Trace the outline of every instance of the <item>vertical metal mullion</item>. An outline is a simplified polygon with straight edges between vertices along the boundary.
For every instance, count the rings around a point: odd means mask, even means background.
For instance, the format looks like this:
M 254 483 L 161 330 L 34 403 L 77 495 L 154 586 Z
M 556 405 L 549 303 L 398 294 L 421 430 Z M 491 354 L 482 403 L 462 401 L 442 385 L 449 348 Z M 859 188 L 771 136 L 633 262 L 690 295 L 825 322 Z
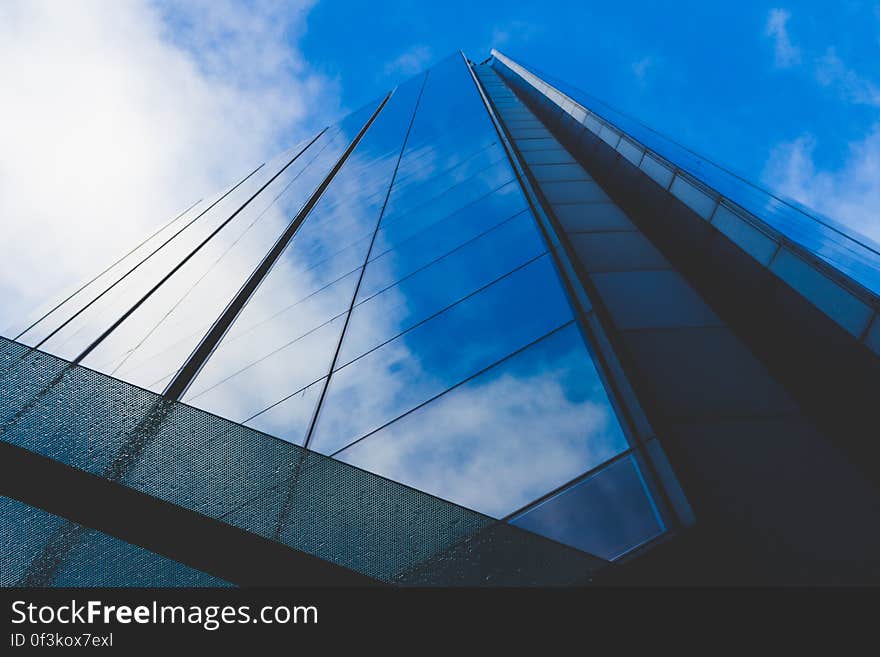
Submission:
M 164 422 L 175 405 L 176 397 L 159 397 L 151 406 L 134 430 L 127 433 L 126 439 L 115 456 L 102 473 L 103 478 L 117 482 L 138 458 L 150 440 Z M 51 581 L 56 571 L 81 537 L 70 523 L 65 523 L 57 529 L 31 561 L 22 581 Z M 144 297 L 136 304 L 75 361 L 71 362 L 61 373 L 32 400 L 31 404 L 57 385 L 71 368 L 123 321 L 163 283 L 227 224 L 325 132 L 326 127 L 271 179 L 266 183 L 169 273 Z M 315 204 L 349 155 L 386 104 L 391 95 L 389 92 L 329 173 L 297 216 L 285 232 L 290 234 L 287 241 L 291 238 L 302 221 Z M 274 247 L 250 278 L 260 271 L 264 277 L 272 265 L 266 260 L 276 251 Z M 233 308 L 228 307 L 209 332 L 210 336 L 222 319 L 234 320 Z M 248 298 L 244 293 L 247 283 L 235 298 L 241 297 L 242 307 Z M 14 423 L 24 413 L 23 409 L 10 420 Z M 181 395 L 186 387 L 182 378 L 179 382 Z M 192 362 L 199 349 L 186 362 Z
M 216 228 L 165 275 L 145 294 L 73 360 L 71 364 L 77 364 L 85 358 L 107 338 L 156 292 L 178 271 L 219 233 L 224 228 L 236 217 L 267 187 L 276 179 L 314 143 L 325 133 L 326 127 L 295 155 L 292 159 L 264 184 Z
M 181 398 L 248 301 L 282 254 L 304 221 L 387 103 L 393 92 L 389 92 L 357 134 L 340 157 L 278 239 L 254 270 L 163 391 L 163 397 L 172 400 L 177 400 Z
M 155 237 L 178 221 L 204 199 L 199 199 L 171 220 L 167 222 L 107 267 L 76 289 L 16 335 L 11 339 L 18 341 L 28 332 L 46 319 L 65 304 L 133 254 Z M 147 256 L 147 260 L 167 243 L 167 241 Z
M 391 193 L 415 118 L 429 73 L 426 72 L 414 107 L 412 116 L 400 150 L 374 231 L 362 266 L 355 287 L 333 358 L 331 362 L 327 376 L 324 380 L 324 384 L 304 442 L 304 447 L 308 448 L 327 389 L 338 359 L 353 309 L 356 303 L 359 291 L 373 248 Z
M 119 284 L 168 244 L 245 182 L 266 164 L 261 164 L 218 198 L 210 205 L 171 236 L 121 276 L 53 330 L 32 347 L 33 351 L 38 349 L 71 322 Z
M 672 501 L 653 460 L 647 450 L 647 445 L 653 437 L 644 438 L 639 434 L 634 414 L 646 416 L 633 392 L 633 402 L 627 401 L 630 396 L 620 391 L 621 385 L 632 389 L 628 381 L 621 381 L 613 374 L 614 368 L 608 364 L 609 358 L 617 359 L 616 354 L 606 354 L 601 347 L 601 341 L 594 334 L 595 330 L 587 318 L 590 313 L 599 319 L 595 306 L 589 299 L 583 283 L 572 263 L 566 246 L 559 237 L 557 225 L 551 218 L 552 210 L 545 210 L 545 200 L 537 189 L 538 185 L 527 167 L 514 152 L 515 147 L 502 120 L 493 109 L 494 103 L 487 95 L 475 73 L 471 67 L 471 74 L 484 100 L 487 109 L 505 146 L 509 146 L 508 153 L 524 191 L 531 204 L 534 198 L 534 207 L 540 228 L 551 245 L 551 251 L 565 281 L 567 289 L 571 291 L 579 324 L 599 362 L 598 367 L 608 382 L 609 394 L 635 439 L 635 447 L 632 452 L 643 457 L 643 462 L 647 465 L 656 488 L 659 493 L 672 526 L 677 530 L 688 524 L 682 517 L 682 511 Z M 499 80 L 517 97 L 508 82 L 495 72 Z M 600 322 L 599 330 L 607 334 Z M 544 125 L 542 120 L 535 114 L 536 118 Z M 544 126 L 553 134 L 549 126 Z
M 348 310 L 345 314 L 345 320 L 329 367 L 327 376 L 323 378 L 323 383 L 320 395 L 314 409 L 303 445 L 304 449 L 293 474 L 293 478 L 283 507 L 277 521 L 274 536 L 277 540 L 286 525 L 303 462 L 308 452 L 306 451 L 312 438 L 341 349 L 353 309 L 356 303 L 359 291 L 372 251 L 397 175 L 399 168 L 416 116 L 429 72 L 426 72 L 419 92 L 407 130 L 405 134 L 397 160 L 371 239 L 363 264 L 361 268 Z

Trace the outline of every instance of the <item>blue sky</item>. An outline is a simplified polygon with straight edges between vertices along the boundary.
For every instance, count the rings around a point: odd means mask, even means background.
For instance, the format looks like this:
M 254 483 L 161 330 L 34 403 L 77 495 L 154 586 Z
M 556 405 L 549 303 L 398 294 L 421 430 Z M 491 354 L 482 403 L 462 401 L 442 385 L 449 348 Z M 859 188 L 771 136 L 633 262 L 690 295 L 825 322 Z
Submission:
M 0 134 L 0 224 L 7 238 L 0 246 L 0 323 L 93 273 L 192 202 L 235 181 L 254 166 L 459 48 L 479 62 L 494 46 L 528 66 L 546 72 L 600 98 L 705 155 L 880 240 L 880 1 L 797 2 L 783 0 L 730 3 L 602 1 L 486 2 L 447 0 L 442 3 L 350 0 L 78 0 L 6 0 L 0 4 L 0 88 L 5 89 Z
M 443 3 L 385 2 L 326 0 L 312 8 L 300 47 L 311 64 L 338 79 L 344 104 L 354 106 L 405 76 L 460 48 L 478 62 L 493 46 L 523 63 L 553 75 L 600 98 L 714 160 L 800 199 L 877 237 L 880 233 L 880 219 L 859 219 L 859 204 L 878 200 L 865 181 L 836 202 L 822 197 L 812 188 L 812 176 L 833 176 L 825 185 L 840 188 L 848 166 L 873 167 L 880 188 L 880 154 L 871 140 L 880 115 L 880 2 L 742 2 L 736 3 L 623 1 L 613 2 L 479 2 L 451 0 Z M 860 158 L 852 152 L 865 142 L 872 151 Z
M 880 115 L 880 52 L 880 2 L 800 2 L 787 5 L 774 2 L 712 3 L 602 2 L 524 2 L 484 3 L 452 0 L 443 3 L 383 2 L 328 0 L 315 5 L 308 18 L 308 30 L 300 46 L 310 63 L 340 80 L 343 101 L 353 107 L 409 74 L 460 48 L 473 59 L 482 59 L 493 45 L 510 56 L 580 87 L 702 152 L 759 178 L 774 146 L 809 133 L 814 137 L 816 162 L 823 168 L 839 167 L 845 162 L 848 142 L 865 137 Z M 773 14 L 784 33 L 768 27 Z

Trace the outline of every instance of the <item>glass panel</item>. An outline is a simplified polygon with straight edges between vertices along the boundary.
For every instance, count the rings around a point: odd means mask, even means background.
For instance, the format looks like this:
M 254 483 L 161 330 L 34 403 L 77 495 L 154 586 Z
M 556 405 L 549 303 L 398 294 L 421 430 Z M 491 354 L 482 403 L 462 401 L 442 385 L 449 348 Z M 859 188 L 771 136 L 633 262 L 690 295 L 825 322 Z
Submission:
M 424 204 L 428 201 L 439 197 L 451 188 L 457 188 L 467 181 L 474 178 L 489 185 L 503 183 L 512 178 L 506 155 L 500 146 L 495 145 L 481 152 L 480 157 L 472 157 L 449 169 L 440 170 L 432 163 L 428 163 L 412 175 L 406 185 L 395 186 L 386 208 L 386 215 L 393 216 L 407 212 Z
M 451 186 L 436 196 L 422 199 L 420 202 L 414 199 L 412 203 L 393 207 L 391 198 L 382 222 L 383 226 L 400 221 L 408 221 L 413 216 L 420 216 L 421 221 L 439 220 L 472 203 L 514 179 L 514 174 L 507 161 L 502 161 L 461 182 L 449 177 L 440 177 Z
M 263 257 L 373 111 L 374 106 L 369 106 L 352 115 L 326 134 L 321 147 L 315 150 L 310 149 L 250 203 L 194 257 L 190 260 L 82 363 L 118 374 L 130 382 L 149 388 L 156 379 L 179 367 Z M 164 353 L 164 358 L 155 362 L 150 372 L 125 370 L 130 354 L 141 350 Z M 178 345 L 173 349 L 162 352 L 170 344 Z
M 398 169 L 391 198 L 395 198 L 402 192 L 410 194 L 410 200 L 416 207 L 426 204 L 436 196 L 440 196 L 450 188 L 490 169 L 505 157 L 503 151 L 498 151 L 497 144 L 476 153 L 450 169 L 439 170 L 430 162 L 414 171 L 403 180 Z M 388 189 L 381 189 L 364 198 L 363 202 L 375 205 L 383 205 Z M 363 241 L 369 242 L 372 238 L 373 231 L 369 230 L 360 237 L 350 235 L 345 237 L 353 243 L 340 248 L 349 248 Z M 397 224 L 407 224 L 412 223 L 418 212 L 404 212 L 406 221 Z
M 429 266 L 375 295 L 366 299 L 354 309 L 344 341 L 339 360 L 340 365 L 429 318 L 434 314 L 463 299 L 539 256 L 546 250 L 529 212 L 523 212 L 504 222 L 478 239 L 471 241 Z
M 447 168 L 438 168 L 437 164 L 430 149 L 423 148 L 417 153 L 410 153 L 405 156 L 405 170 L 399 170 L 394 185 L 395 192 L 408 191 L 428 181 L 426 171 L 431 171 L 432 175 L 459 170 L 463 179 L 486 168 L 507 156 L 496 139 L 485 145 L 466 144 L 462 148 L 461 156 Z
M 141 264 L 136 263 L 125 272 L 126 276 L 107 292 L 90 297 L 96 301 L 86 310 L 46 343 L 46 348 L 66 357 L 74 358 L 86 347 L 200 244 L 222 225 L 255 191 L 278 171 L 265 167 L 214 205 L 209 205 L 202 216 L 196 215 L 194 224 L 181 226 L 182 231 L 153 256 Z M 217 240 L 235 226 L 231 223 L 216 236 Z M 102 358 L 96 362 L 91 360 L 90 365 L 100 367 Z M 211 248 L 207 246 L 202 250 L 210 256 Z
M 537 69 L 532 70 L 573 99 L 625 132 L 636 140 L 722 195 L 734 202 L 873 292 L 880 293 L 880 244 L 837 221 L 780 194 L 750 182 L 748 177 L 712 161 L 659 133 L 637 119 L 614 108 L 593 96 Z M 641 167 L 652 177 L 665 186 L 671 178 L 671 172 L 663 173 L 656 161 L 646 156 Z M 602 126 L 588 116 L 584 124 L 595 132 L 601 132 Z M 510 66 L 538 84 L 534 76 L 511 61 Z
M 130 289 L 132 297 L 135 293 L 146 291 L 157 278 L 162 267 L 173 261 L 174 253 L 195 243 L 201 228 L 200 222 L 210 222 L 213 210 L 209 208 L 221 195 L 214 199 L 182 225 L 138 258 L 126 263 L 107 280 L 103 281 L 102 288 L 92 287 L 73 299 L 57 312 L 23 336 L 23 342 L 71 359 L 78 354 L 77 346 L 66 348 L 72 337 L 86 330 L 91 322 L 97 326 L 96 320 L 103 314 L 115 317 L 118 313 L 110 312 Z M 87 336 L 86 344 L 97 335 L 96 330 Z
M 222 367 L 205 368 L 184 398 L 184 402 L 237 422 L 244 422 L 288 394 L 297 392 L 325 376 L 344 323 L 344 316 L 340 316 L 273 351 L 263 353 L 249 340 L 241 340 L 233 347 L 239 360 L 246 361 L 250 355 L 252 360 L 245 366 L 234 369 L 226 366 L 226 361 L 221 361 Z M 202 374 L 210 383 L 202 384 Z
M 506 153 L 496 141 L 488 147 L 469 155 L 450 168 L 438 169 L 435 163 L 429 160 L 424 162 L 420 168 L 414 169 L 406 177 L 396 179 L 393 187 L 395 207 L 422 203 L 424 199 L 434 197 L 451 185 L 469 178 L 499 162 L 506 161 Z
M 254 306 L 248 314 L 249 325 L 233 334 L 228 334 L 217 348 L 186 396 L 188 401 L 194 402 L 203 391 L 227 380 L 232 373 L 252 379 L 256 373 L 245 371 L 268 359 L 268 367 L 280 364 L 279 358 L 290 361 L 301 347 L 299 343 L 308 335 L 322 330 L 328 323 L 343 316 L 349 307 L 356 283 L 358 272 L 353 272 L 317 292 L 284 306 L 279 305 L 283 297 L 275 296 L 264 296 L 254 300 Z M 251 317 L 258 320 L 250 323 Z
M 514 215 L 522 205 L 524 198 L 516 180 L 510 180 L 495 189 L 489 190 L 486 194 L 463 206 L 450 215 L 440 216 L 432 212 L 419 211 L 405 215 L 401 221 L 383 221 L 377 235 L 370 259 L 378 257 L 388 250 L 449 218 L 450 219 L 460 213 L 469 214 L 488 214 L 506 218 Z
M 298 445 L 303 445 L 318 401 L 324 385 L 324 379 L 315 383 L 285 398 L 269 408 L 246 421 L 246 425 Z
M 609 560 L 617 558 L 663 532 L 664 527 L 638 466 L 633 456 L 627 456 L 511 520 L 513 524 Z
M 339 453 L 336 458 L 495 517 L 503 517 L 627 449 L 627 442 L 576 325 L 569 324 L 514 356 Z
M 646 154 L 641 161 L 641 169 L 647 173 L 653 180 L 665 188 L 669 186 L 674 176 L 673 171 L 667 166 L 651 155 Z
M 380 191 L 388 189 L 424 77 L 418 77 L 400 86 L 324 193 L 261 286 L 256 291 L 191 386 L 182 400 L 240 422 L 327 376 L 370 242 L 359 238 L 375 230 L 384 199 Z M 346 137 L 351 139 L 357 130 L 352 130 Z M 297 433 L 292 429 L 286 433 L 291 436 Z
M 464 301 L 335 372 L 330 382 L 310 448 L 331 455 L 353 441 L 471 376 L 572 319 L 571 311 L 549 257 L 543 256 Z
M 157 229 L 113 264 L 105 268 L 103 273 L 96 274 L 91 282 L 81 281 L 72 282 L 52 298 L 22 317 L 15 319 L 13 324 L 5 328 L 2 335 L 15 336 L 20 342 L 29 343 L 32 336 L 46 335 L 49 329 L 43 330 L 43 324 L 56 326 L 69 317 L 89 300 L 108 287 L 141 260 L 147 257 L 169 239 L 184 228 L 209 206 L 214 199 L 201 199 Z M 50 316 L 40 320 L 47 312 Z M 37 326 L 27 329 L 37 321 Z
M 491 196 L 495 207 L 489 207 L 489 203 L 474 204 L 438 222 L 398 244 L 395 248 L 382 252 L 372 259 L 368 265 L 359 292 L 359 299 L 366 298 L 456 249 L 487 234 L 502 223 L 510 220 L 528 209 L 525 200 L 515 187 L 506 187 L 498 193 Z M 525 221 L 534 223 L 530 215 Z
M 138 373 L 134 364 L 150 359 L 162 374 L 177 369 L 207 330 L 308 197 L 314 187 L 329 167 L 327 154 L 336 151 L 330 147 L 334 140 L 328 139 L 323 146 L 307 153 L 271 184 L 221 233 L 193 261 L 193 267 L 204 270 L 140 340 L 120 353 L 113 353 L 106 345 L 98 349 L 86 363 L 132 382 L 148 385 L 156 376 Z M 170 299 L 179 294 L 186 280 L 171 280 L 153 303 L 158 311 L 164 306 L 160 298 Z M 122 344 L 127 330 L 132 335 L 134 330 L 124 326 L 115 341 Z M 162 354 L 161 359 L 146 354 Z
M 48 338 L 41 348 L 67 358 L 74 358 L 128 308 L 179 262 L 189 252 L 216 229 L 262 185 L 309 142 L 304 142 L 270 162 L 200 206 L 198 211 L 155 244 L 149 251 L 140 254 L 133 260 L 128 259 L 113 275 L 112 280 L 105 280 L 104 290 L 91 286 L 88 294 L 78 296 L 65 305 L 64 312 L 57 313 L 25 336 L 29 344 L 35 345 Z
M 489 118 L 483 108 L 472 79 L 460 56 L 456 54 L 447 58 L 430 70 L 422 101 L 411 132 L 399 173 L 403 177 L 409 175 L 413 166 L 422 166 L 429 161 L 439 170 L 448 169 L 454 164 L 466 159 L 474 152 L 497 142 L 498 138 Z
M 716 200 L 702 190 L 692 184 L 680 175 L 677 175 L 670 187 L 670 192 L 691 208 L 695 212 L 704 219 L 709 219 L 711 216 L 716 204 Z

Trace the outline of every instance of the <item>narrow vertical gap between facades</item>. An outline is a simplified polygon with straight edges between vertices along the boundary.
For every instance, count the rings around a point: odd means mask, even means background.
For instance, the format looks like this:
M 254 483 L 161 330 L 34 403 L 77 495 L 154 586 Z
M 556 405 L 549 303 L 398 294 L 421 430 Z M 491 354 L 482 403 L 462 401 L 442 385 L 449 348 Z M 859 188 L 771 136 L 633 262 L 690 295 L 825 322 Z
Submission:
M 274 534 L 274 538 L 279 539 L 287 524 L 295 496 L 300 475 L 311 439 L 339 356 L 352 311 L 356 303 L 358 294 L 372 251 L 396 178 L 415 120 L 430 71 L 425 73 L 401 147 L 371 239 L 345 318 L 336 347 L 307 431 L 303 443 L 304 448 L 294 470 L 292 481 L 284 504 L 279 515 Z
M 606 354 L 588 319 L 590 313 L 594 312 L 607 339 L 607 317 L 602 322 L 603 308 L 595 303 L 596 294 L 585 285 L 584 276 L 579 275 L 572 261 L 571 245 L 565 240 L 551 206 L 544 197 L 527 164 L 521 156 L 515 142 L 494 106 L 494 101 L 483 85 L 472 65 L 462 53 L 489 117 L 498 133 L 522 189 L 531 207 L 542 235 L 546 241 L 576 315 L 578 325 L 590 348 L 590 352 L 598 361 L 597 365 L 614 405 L 635 445 L 633 451 L 648 468 L 653 485 L 652 489 L 658 491 L 662 501 L 664 521 L 676 531 L 685 526 L 677 508 L 673 503 L 650 455 L 644 447 L 648 438 L 639 434 L 633 413 L 643 411 L 629 407 L 637 400 L 628 401 L 628 396 L 623 393 L 608 360 L 612 355 Z M 514 98 L 519 98 L 502 77 L 493 73 Z

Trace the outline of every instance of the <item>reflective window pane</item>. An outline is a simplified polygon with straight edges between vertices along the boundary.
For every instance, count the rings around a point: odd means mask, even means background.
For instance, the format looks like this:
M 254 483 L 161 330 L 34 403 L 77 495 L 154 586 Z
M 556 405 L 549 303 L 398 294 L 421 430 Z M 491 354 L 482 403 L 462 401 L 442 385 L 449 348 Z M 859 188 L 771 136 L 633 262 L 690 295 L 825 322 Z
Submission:
M 628 446 L 605 391 L 576 326 L 570 324 L 502 363 L 362 440 L 336 455 L 342 460 L 495 517 L 503 517 L 618 454 Z
M 439 217 L 432 213 L 417 212 L 407 216 L 404 221 L 383 221 L 376 237 L 371 259 L 378 257 L 387 251 L 438 225 L 445 220 L 454 220 L 460 215 L 477 215 L 484 214 L 501 218 L 513 216 L 520 208 L 525 207 L 526 203 L 517 183 L 511 180 L 448 215 Z
M 265 367 L 277 366 L 283 361 L 294 363 L 296 358 L 300 358 L 299 351 L 307 343 L 311 349 L 316 345 L 306 337 L 316 333 L 326 334 L 325 327 L 331 324 L 337 327 L 350 303 L 356 281 L 357 272 L 353 272 L 335 283 L 291 304 L 281 306 L 276 297 L 272 299 L 275 303 L 266 307 L 262 318 L 234 334 L 227 335 L 210 359 L 185 397 L 186 401 L 193 401 L 205 390 L 225 381 L 234 372 L 237 379 L 253 381 L 256 371 L 247 371 L 266 361 L 270 361 Z M 258 315 L 264 303 L 254 304 L 252 315 Z
M 321 380 L 280 400 L 272 406 L 246 421 L 245 424 L 271 435 L 299 445 L 303 444 L 325 381 Z
M 478 200 L 493 191 L 498 189 L 515 178 L 509 162 L 501 161 L 467 179 L 460 181 L 453 178 L 444 178 L 442 182 L 448 185 L 439 193 L 432 197 L 422 198 L 407 204 L 388 209 L 382 219 L 383 226 L 400 221 L 408 221 L 413 216 L 420 216 L 420 221 L 426 222 L 439 220 Z
M 494 207 L 487 207 L 489 203 L 474 204 L 446 218 L 373 258 L 367 267 L 359 292 L 359 300 L 370 296 L 470 242 L 486 235 L 502 223 L 528 210 L 522 195 L 500 191 L 488 198 L 498 201 Z M 513 197 L 512 202 L 505 202 L 506 197 Z
M 226 368 L 207 372 L 214 377 L 203 388 L 200 377 L 184 398 L 184 402 L 237 422 L 244 422 L 281 399 L 310 385 L 326 375 L 332 353 L 335 349 L 345 317 L 338 317 L 269 353 L 258 352 L 244 340 L 235 349 L 254 349 L 253 359 L 246 365 L 238 369 Z
M 327 375 L 367 252 L 370 241 L 356 238 L 376 229 L 384 197 L 375 193 L 389 187 L 421 84 L 421 78 L 415 78 L 398 89 L 299 229 L 268 276 L 254 294 L 183 398 L 187 402 L 241 422 Z
M 339 359 L 340 365 L 401 333 L 504 276 L 515 268 L 523 266 L 546 251 L 530 213 L 520 213 L 433 263 L 366 299 L 354 308 Z
M 617 558 L 661 533 L 665 529 L 651 498 L 635 459 L 631 456 L 627 456 L 529 510 L 511 521 L 515 525 L 572 546 L 608 560 Z
M 139 253 L 135 262 L 127 258 L 122 270 L 115 270 L 112 281 L 106 278 L 104 289 L 91 288 L 86 296 L 79 295 L 45 323 L 32 336 L 34 344 L 54 333 L 41 348 L 67 358 L 74 358 L 200 244 L 220 228 L 219 233 L 174 277 L 156 294 L 165 298 L 158 304 L 153 300 L 152 305 L 161 308 L 161 314 L 145 308 L 143 318 L 128 321 L 123 338 L 112 337 L 118 343 L 93 356 L 88 364 L 99 369 L 113 371 L 113 356 L 125 353 L 136 346 L 138 339 L 131 334 L 143 336 L 153 326 L 149 320 L 155 315 L 162 316 L 169 312 L 181 298 L 187 276 L 200 271 L 204 263 L 213 261 L 219 251 L 217 245 L 238 229 L 238 222 L 233 221 L 223 227 L 226 220 L 306 146 L 307 141 L 264 165 L 235 185 L 215 196 L 210 203 L 200 205 L 199 211 L 156 244 L 146 253 Z M 295 159 L 298 167 L 303 158 L 311 157 L 325 143 L 322 137 Z
M 310 448 L 330 454 L 471 376 L 570 320 L 571 311 L 549 258 L 544 256 L 495 283 L 484 290 L 335 372 L 331 379 Z
M 114 336 L 88 359 L 90 363 L 108 362 L 113 364 L 113 373 L 127 380 L 149 386 L 156 376 L 145 373 L 143 362 L 150 362 L 163 374 L 176 369 L 185 359 L 216 318 L 302 205 L 320 178 L 325 175 L 321 163 L 328 164 L 325 156 L 330 149 L 319 148 L 309 157 L 291 167 L 256 198 L 192 263 L 179 273 L 183 280 L 171 279 L 143 309 L 129 321 L 143 323 L 150 308 L 162 313 L 159 319 L 141 339 L 120 354 L 114 354 L 110 347 L 114 343 L 123 344 L 134 331 L 124 324 Z M 186 290 L 177 300 L 171 301 L 181 290 Z

